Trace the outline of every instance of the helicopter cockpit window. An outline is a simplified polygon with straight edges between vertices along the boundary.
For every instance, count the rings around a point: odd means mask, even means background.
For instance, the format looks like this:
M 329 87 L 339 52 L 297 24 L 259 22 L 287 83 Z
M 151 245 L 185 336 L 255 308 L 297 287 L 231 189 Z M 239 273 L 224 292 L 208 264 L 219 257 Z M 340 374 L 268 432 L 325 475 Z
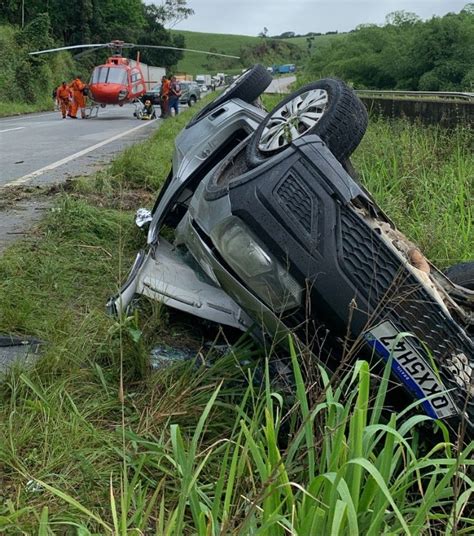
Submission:
M 142 79 L 142 76 L 140 72 L 138 71 L 132 71 L 131 76 L 131 82 L 133 83 L 138 81 Z
M 91 83 L 108 83 L 123 84 L 127 84 L 127 70 L 119 67 L 107 67 L 97 67 L 93 72 L 92 79 Z

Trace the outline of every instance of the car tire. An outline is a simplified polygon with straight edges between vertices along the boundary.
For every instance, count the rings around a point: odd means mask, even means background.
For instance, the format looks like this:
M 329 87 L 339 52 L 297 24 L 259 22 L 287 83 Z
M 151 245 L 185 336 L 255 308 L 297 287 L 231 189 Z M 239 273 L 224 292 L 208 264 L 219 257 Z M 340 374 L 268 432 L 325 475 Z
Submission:
M 196 103 L 196 98 L 194 97 L 190 97 L 188 101 L 188 106 L 191 107 L 195 105 Z
M 196 114 L 186 126 L 188 128 L 194 125 L 204 117 L 227 101 L 238 98 L 248 103 L 254 102 L 264 91 L 272 81 L 272 77 L 266 69 L 261 64 L 256 64 L 243 73 L 215 99 Z
M 454 283 L 458 285 L 466 288 L 470 290 L 474 290 L 474 261 L 470 261 L 457 264 L 450 267 L 445 270 L 445 275 Z
M 247 160 L 250 167 L 255 167 L 263 163 L 268 158 L 285 149 L 292 141 L 307 135 L 316 134 L 323 140 L 334 155 L 341 162 L 345 162 L 359 144 L 366 130 L 368 122 L 368 115 L 365 107 L 353 90 L 346 85 L 343 81 L 335 79 L 323 79 L 304 86 L 281 101 L 267 116 L 252 135 L 247 150 Z

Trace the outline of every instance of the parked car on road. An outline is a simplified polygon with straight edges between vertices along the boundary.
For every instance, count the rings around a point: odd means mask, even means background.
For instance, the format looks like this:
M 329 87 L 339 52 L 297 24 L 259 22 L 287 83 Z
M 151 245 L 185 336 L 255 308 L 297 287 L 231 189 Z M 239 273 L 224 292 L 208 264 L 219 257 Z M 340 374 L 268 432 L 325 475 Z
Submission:
M 189 106 L 193 106 L 201 97 L 201 90 L 199 85 L 196 82 L 184 81 L 180 83 L 182 94 L 180 98 L 180 104 L 186 104 Z
M 180 104 L 186 104 L 189 106 L 193 106 L 201 97 L 201 90 L 198 84 L 194 82 L 186 81 L 181 81 L 179 82 L 182 92 L 180 99 Z M 140 99 L 144 104 L 149 99 L 153 105 L 160 105 L 160 85 L 155 85 L 142 96 Z
M 244 73 L 212 102 L 201 110 L 177 137 L 173 167 L 155 203 L 150 222 L 146 250 L 140 252 L 120 293 L 109 300 L 109 309 L 119 314 L 125 311 L 137 293 L 205 319 L 252 332 L 256 337 L 284 344 L 290 334 L 311 351 L 316 361 L 331 371 L 360 357 L 391 365 L 393 382 L 409 397 L 414 398 L 429 417 L 443 420 L 455 428 L 462 421 L 472 433 L 474 429 L 474 290 L 453 269 L 447 277 L 426 260 L 416 246 L 400 233 L 366 190 L 359 184 L 349 158 L 364 135 L 368 120 L 365 108 L 353 91 L 340 80 L 325 79 L 308 84 L 282 100 L 269 114 L 257 104 L 257 98 L 271 82 L 271 76 L 263 66 L 256 66 Z M 170 228 L 174 230 L 174 240 L 169 242 Z
M 141 102 L 144 103 L 148 100 L 150 100 L 153 105 L 159 105 L 160 103 L 160 90 L 161 86 L 159 83 L 158 85 L 152 86 L 152 88 L 145 93 L 140 99 Z

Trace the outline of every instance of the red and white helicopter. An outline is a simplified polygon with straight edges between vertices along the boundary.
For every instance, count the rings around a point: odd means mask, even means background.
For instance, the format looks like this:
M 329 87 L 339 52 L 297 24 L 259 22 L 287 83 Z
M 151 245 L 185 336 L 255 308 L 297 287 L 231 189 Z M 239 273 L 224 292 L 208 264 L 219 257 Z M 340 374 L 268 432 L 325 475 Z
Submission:
M 239 57 L 235 56 L 192 49 L 167 46 L 151 45 L 139 45 L 116 40 L 107 43 L 74 45 L 32 52 L 29 55 L 37 55 L 68 50 L 90 48 L 88 52 L 108 48 L 112 50 L 112 54 L 105 63 L 94 68 L 88 85 L 89 95 L 95 107 L 110 105 L 117 105 L 122 106 L 127 103 L 138 103 L 140 97 L 144 95 L 147 89 L 145 79 L 140 65 L 138 52 L 136 62 L 132 65 L 129 59 L 122 56 L 122 49 L 127 48 L 149 48 L 167 50 L 180 50 L 195 53 L 239 59 Z

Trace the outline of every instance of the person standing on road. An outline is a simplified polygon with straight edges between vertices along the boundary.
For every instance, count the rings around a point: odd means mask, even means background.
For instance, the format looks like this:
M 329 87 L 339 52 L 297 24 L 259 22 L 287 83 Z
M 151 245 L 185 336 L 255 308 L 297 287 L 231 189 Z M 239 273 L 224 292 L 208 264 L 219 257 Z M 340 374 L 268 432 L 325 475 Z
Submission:
M 65 119 L 69 111 L 70 106 L 70 102 L 72 94 L 70 89 L 64 80 L 61 85 L 56 89 L 56 99 L 57 103 L 62 115 L 62 118 Z
M 175 111 L 174 116 L 178 115 L 179 111 L 179 99 L 182 93 L 180 85 L 175 76 L 172 76 L 170 86 L 170 93 L 169 106 L 170 114 L 172 109 Z
M 161 117 L 164 118 L 168 117 L 169 113 L 169 102 L 170 82 L 166 76 L 163 76 L 161 82 L 160 95 L 160 99 Z
M 79 108 L 81 112 L 81 118 L 84 119 L 86 118 L 85 109 L 85 96 L 86 84 L 84 84 L 78 75 L 69 86 L 72 92 L 73 96 L 73 101 L 70 112 L 69 117 L 73 118 L 77 118 L 77 112 Z

